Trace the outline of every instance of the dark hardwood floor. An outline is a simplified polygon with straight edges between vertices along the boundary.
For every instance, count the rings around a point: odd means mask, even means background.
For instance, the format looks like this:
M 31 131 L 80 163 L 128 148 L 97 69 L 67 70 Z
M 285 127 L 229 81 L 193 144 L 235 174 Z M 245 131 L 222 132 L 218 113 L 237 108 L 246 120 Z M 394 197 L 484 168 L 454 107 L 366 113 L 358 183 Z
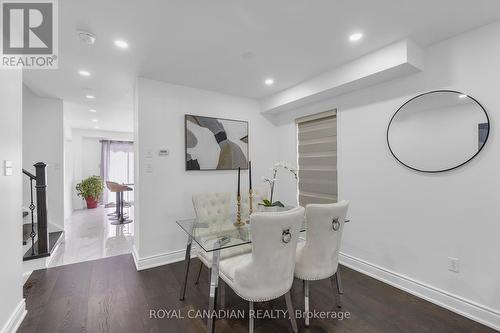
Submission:
M 199 262 L 193 259 L 191 268 L 186 299 L 183 303 L 178 298 L 184 264 L 178 263 L 137 272 L 131 254 L 35 271 L 24 286 L 28 314 L 18 332 L 121 332 L 205 332 L 205 319 L 150 319 L 150 309 L 180 309 L 183 316 L 191 309 L 205 310 L 208 306 L 208 274 L 205 268 L 199 285 L 193 285 Z M 495 332 L 489 328 L 345 267 L 341 267 L 345 291 L 343 311 L 350 312 L 350 318 L 342 320 L 328 319 L 312 319 L 310 328 L 305 328 L 303 319 L 298 321 L 300 332 L 353 332 L 357 333 L 420 332 Z M 320 311 L 338 311 L 335 305 L 335 295 L 328 280 L 311 283 L 311 308 Z M 256 332 L 292 332 L 287 319 L 256 319 Z M 248 332 L 248 319 L 221 319 L 216 322 L 216 332 Z M 247 310 L 249 306 L 226 287 L 226 309 Z M 292 292 L 295 309 L 303 309 L 302 284 L 296 280 Z M 256 309 L 287 309 L 283 298 L 274 301 L 256 304 Z

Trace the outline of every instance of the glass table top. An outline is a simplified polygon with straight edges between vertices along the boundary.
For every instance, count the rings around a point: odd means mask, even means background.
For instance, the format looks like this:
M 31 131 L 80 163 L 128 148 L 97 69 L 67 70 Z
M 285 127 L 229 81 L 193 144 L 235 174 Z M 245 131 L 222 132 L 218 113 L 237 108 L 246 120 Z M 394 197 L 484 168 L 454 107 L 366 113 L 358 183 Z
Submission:
M 177 223 L 201 248 L 207 252 L 213 251 L 217 249 L 222 249 L 251 243 L 250 234 L 250 225 L 243 221 L 244 225 L 238 227 L 232 224 L 236 222 L 236 214 L 225 216 L 219 216 L 203 220 L 196 218 L 188 219 L 177 221 Z
M 195 218 L 179 220 L 177 223 L 204 251 L 209 252 L 219 249 L 223 249 L 251 243 L 250 224 L 246 223 L 246 219 L 242 217 L 240 226 L 235 226 L 237 219 L 236 214 L 220 215 L 203 218 Z M 295 208 L 287 206 L 278 209 L 280 211 L 285 211 Z
M 246 223 L 243 217 L 241 226 L 236 226 L 236 214 L 221 215 L 204 218 L 195 218 L 179 220 L 177 223 L 204 251 L 209 252 L 220 249 L 224 249 L 251 243 L 250 224 Z M 286 207 L 279 209 L 283 211 L 289 210 L 295 207 Z M 305 221 L 301 228 L 301 232 L 306 230 Z M 345 219 L 345 223 L 350 221 Z

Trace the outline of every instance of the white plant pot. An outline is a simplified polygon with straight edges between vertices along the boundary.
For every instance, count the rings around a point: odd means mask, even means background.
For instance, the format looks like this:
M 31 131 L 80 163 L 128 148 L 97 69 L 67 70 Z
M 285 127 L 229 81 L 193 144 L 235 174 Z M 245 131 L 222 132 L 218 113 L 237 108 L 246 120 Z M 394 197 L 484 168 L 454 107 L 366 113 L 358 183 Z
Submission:
M 262 210 L 262 212 L 277 212 L 279 208 L 278 206 L 268 207 L 261 206 Z

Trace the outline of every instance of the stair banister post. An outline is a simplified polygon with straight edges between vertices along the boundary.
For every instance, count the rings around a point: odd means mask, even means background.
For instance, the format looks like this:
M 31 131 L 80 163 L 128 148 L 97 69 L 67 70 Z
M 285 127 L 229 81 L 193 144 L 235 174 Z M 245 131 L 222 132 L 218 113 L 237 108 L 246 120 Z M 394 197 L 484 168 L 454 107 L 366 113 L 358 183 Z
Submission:
M 36 170 L 35 177 L 36 175 L 36 184 L 35 186 L 37 195 L 36 196 L 37 206 L 36 204 L 37 212 L 38 248 L 38 254 L 48 253 L 48 242 L 47 209 L 47 197 L 46 190 L 47 192 L 46 175 L 46 164 L 42 162 L 37 162 L 34 166 Z

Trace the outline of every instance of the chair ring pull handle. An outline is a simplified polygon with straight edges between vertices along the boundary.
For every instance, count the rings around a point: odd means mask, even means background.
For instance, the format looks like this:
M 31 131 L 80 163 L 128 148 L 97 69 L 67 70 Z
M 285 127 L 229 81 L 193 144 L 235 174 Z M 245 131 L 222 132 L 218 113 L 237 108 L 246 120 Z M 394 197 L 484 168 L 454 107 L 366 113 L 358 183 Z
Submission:
M 337 217 L 333 218 L 332 223 L 332 227 L 334 231 L 338 231 L 340 228 L 340 224 L 339 219 L 340 218 Z
M 282 233 L 282 242 L 286 244 L 290 242 L 292 238 L 292 236 L 290 232 L 290 229 L 284 229 Z

